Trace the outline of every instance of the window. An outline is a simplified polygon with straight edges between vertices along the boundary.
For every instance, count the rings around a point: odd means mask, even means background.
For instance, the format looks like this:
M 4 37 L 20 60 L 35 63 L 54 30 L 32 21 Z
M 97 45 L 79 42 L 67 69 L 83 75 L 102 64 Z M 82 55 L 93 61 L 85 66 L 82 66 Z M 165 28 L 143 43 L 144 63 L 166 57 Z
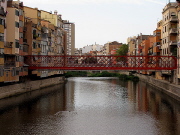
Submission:
M 0 25 L 4 25 L 5 24 L 5 20 L 1 18 L 0 19 Z
M 16 56 L 16 62 L 19 62 L 20 60 L 19 61 L 20 57 L 21 56 Z
M 33 49 L 36 49 L 36 44 L 37 43 L 33 42 Z
M 38 13 L 38 17 L 41 17 L 41 13 L 39 11 Z
M 1 54 L 4 54 L 4 48 L 0 48 L 0 57 L 1 59 L 3 55 Z
M 4 42 L 4 34 L 2 33 L 0 33 L 0 41 Z
M 19 56 L 19 61 L 22 62 L 24 61 L 24 57 L 23 56 Z
M 23 33 L 19 33 L 19 38 L 23 38 Z
M 21 9 L 19 9 L 19 15 L 23 15 L 23 10 Z
M 19 16 L 19 11 L 17 10 L 15 10 L 15 15 L 18 16 Z
M 11 71 L 12 72 L 12 76 L 16 76 L 16 72 L 15 74 L 16 70 L 14 67 Z
M 20 44 L 19 47 L 20 50 L 23 50 L 23 45 Z
M 3 68 L 0 68 L 0 77 L 4 76 L 4 72 Z
M 165 29 L 165 33 L 166 31 L 166 26 L 164 27 Z
M 21 21 L 19 21 L 19 27 L 23 27 L 23 22 Z
M 171 12 L 171 16 L 176 16 L 176 13 L 175 12 Z
M 19 48 L 19 40 L 15 40 L 15 47 L 18 48 Z
M 15 27 L 19 28 L 19 22 L 15 22 Z
M 38 37 L 41 37 L 41 35 L 42 34 L 38 33 Z

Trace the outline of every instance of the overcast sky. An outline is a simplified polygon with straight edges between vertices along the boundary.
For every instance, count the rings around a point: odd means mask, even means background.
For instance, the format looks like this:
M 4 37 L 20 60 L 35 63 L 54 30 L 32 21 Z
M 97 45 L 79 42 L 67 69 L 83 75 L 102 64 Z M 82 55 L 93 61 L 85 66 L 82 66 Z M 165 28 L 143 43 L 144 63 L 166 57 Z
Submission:
M 108 42 L 115 41 L 126 43 L 127 38 L 131 36 L 136 36 L 141 33 L 144 34 L 152 34 L 156 27 L 158 21 L 162 19 L 162 10 L 169 0 L 20 0 L 23 1 L 25 6 L 36 7 L 40 10 L 51 11 L 57 10 L 59 15 L 61 14 L 63 20 L 68 20 L 75 23 L 76 35 L 76 47 L 79 48 L 88 45 L 95 44 L 95 42 L 98 44 L 103 45 Z M 175 2 L 177 0 L 170 0 L 171 2 Z

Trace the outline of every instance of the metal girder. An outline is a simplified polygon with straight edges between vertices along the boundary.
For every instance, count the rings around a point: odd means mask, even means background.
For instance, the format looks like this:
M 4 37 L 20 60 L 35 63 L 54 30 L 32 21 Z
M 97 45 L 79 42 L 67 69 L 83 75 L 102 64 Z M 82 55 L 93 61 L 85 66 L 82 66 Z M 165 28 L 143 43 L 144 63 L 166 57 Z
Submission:
M 108 56 L 100 56 L 78 55 L 66 55 L 52 56 L 36 55 L 32 55 L 30 56 L 26 56 L 25 60 L 25 64 L 29 65 L 29 69 L 35 70 L 36 69 L 46 69 L 67 70 L 170 70 L 177 69 L 177 59 L 173 56 L 116 56 L 112 55 Z

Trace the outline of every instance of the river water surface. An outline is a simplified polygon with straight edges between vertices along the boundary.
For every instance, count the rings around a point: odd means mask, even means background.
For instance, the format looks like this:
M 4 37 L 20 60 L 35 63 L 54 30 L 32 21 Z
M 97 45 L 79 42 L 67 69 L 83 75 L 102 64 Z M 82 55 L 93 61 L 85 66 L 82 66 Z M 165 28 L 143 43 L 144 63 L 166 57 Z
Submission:
M 0 135 L 180 135 L 180 106 L 176 101 L 161 93 L 156 89 L 142 82 L 137 83 L 129 82 L 123 82 L 115 78 L 69 78 L 67 83 L 64 85 L 58 85 L 40 90 L 29 93 L 16 97 L 0 100 Z

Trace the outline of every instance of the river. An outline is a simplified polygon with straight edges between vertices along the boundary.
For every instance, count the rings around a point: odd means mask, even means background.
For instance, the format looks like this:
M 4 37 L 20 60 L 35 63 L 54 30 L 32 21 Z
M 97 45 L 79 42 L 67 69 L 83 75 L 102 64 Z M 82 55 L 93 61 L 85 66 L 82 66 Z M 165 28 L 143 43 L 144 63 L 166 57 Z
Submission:
M 160 92 L 155 88 L 148 85 L 142 82 L 134 83 L 130 81 L 126 82 L 121 81 L 117 78 L 85 78 L 69 78 L 66 84 L 62 84 L 28 93 L 18 96 L 0 100 L 0 135 L 180 135 L 180 106 L 177 101 Z

